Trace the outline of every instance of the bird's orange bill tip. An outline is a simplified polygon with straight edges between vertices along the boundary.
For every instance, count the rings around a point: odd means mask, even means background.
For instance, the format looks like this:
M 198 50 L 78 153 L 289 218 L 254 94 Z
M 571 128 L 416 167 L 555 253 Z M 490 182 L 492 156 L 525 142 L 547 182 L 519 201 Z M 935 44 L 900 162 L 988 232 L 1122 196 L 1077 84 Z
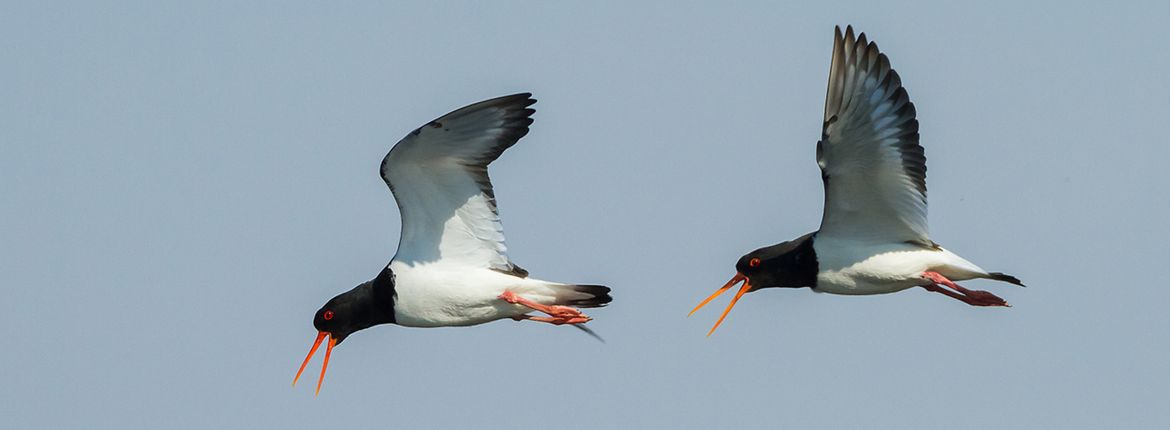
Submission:
M 716 330 L 723 321 L 740 298 L 751 289 L 750 279 L 741 273 L 737 273 L 732 279 L 710 296 L 701 302 L 688 316 L 704 306 L 712 300 L 726 291 L 738 283 L 742 281 L 743 284 L 738 291 L 723 313 L 708 333 L 708 338 Z
M 739 282 L 747 278 L 741 273 L 737 273 L 731 280 L 697 305 L 687 316 L 690 316 L 704 306 Z
M 707 334 L 708 338 L 717 329 L 724 319 L 742 296 L 752 288 L 748 279 L 744 277 L 744 282 L 719 319 Z
M 325 337 L 329 334 L 325 332 L 319 332 L 308 354 L 304 360 L 294 378 L 292 385 L 295 386 L 300 377 L 311 358 L 315 353 Z
M 335 337 L 333 339 L 331 335 L 324 358 L 321 371 L 317 385 L 315 395 L 319 395 L 319 394 L 328 365 L 332 349 L 336 345 L 337 341 Z

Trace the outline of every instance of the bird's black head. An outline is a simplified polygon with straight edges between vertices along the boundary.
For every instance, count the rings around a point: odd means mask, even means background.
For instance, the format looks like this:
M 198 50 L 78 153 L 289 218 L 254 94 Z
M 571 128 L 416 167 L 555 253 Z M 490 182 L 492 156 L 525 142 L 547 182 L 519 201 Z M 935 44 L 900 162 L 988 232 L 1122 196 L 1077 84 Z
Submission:
M 782 287 L 791 288 L 810 287 L 814 285 L 818 264 L 812 246 L 811 234 L 794 240 L 758 249 L 741 257 L 736 264 L 736 271 L 745 277 L 745 282 L 750 284 L 750 291 L 766 288 Z
M 338 295 L 331 299 L 318 310 L 314 316 L 313 324 L 319 333 L 327 333 L 335 345 L 340 344 L 347 337 L 354 332 L 375 325 L 367 318 L 369 313 L 365 310 L 370 304 L 367 299 L 368 295 L 359 291 L 365 283 L 352 290 Z
M 318 334 L 311 349 L 294 378 L 294 384 L 317 349 L 325 338 L 329 339 L 318 385 L 319 390 L 333 347 L 339 344 L 351 334 L 357 331 L 377 325 L 395 322 L 394 313 L 395 292 L 392 272 L 387 267 L 373 281 L 365 282 L 346 292 L 332 298 L 315 313 L 313 322 Z
M 738 292 L 722 315 L 708 334 L 709 336 L 718 327 L 735 304 L 745 293 L 764 288 L 781 287 L 796 288 L 814 286 L 818 265 L 813 247 L 814 234 L 810 233 L 794 240 L 755 250 L 741 257 L 736 264 L 736 275 L 722 287 L 695 307 L 691 314 L 738 283 L 743 282 Z

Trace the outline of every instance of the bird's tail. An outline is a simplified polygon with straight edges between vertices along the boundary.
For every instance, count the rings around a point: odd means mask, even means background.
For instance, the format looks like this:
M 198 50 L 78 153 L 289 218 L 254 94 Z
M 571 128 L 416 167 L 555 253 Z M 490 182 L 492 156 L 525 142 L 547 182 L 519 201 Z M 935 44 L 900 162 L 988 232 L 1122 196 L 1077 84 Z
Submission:
M 593 308 L 605 306 L 613 300 L 610 294 L 611 288 L 599 285 L 575 285 L 559 284 L 551 286 L 555 295 L 554 304 L 558 305 L 579 307 L 582 308 Z
M 991 272 L 987 274 L 986 278 L 990 279 L 1009 283 L 1023 287 L 1026 287 L 1019 279 L 1011 275 L 999 272 Z

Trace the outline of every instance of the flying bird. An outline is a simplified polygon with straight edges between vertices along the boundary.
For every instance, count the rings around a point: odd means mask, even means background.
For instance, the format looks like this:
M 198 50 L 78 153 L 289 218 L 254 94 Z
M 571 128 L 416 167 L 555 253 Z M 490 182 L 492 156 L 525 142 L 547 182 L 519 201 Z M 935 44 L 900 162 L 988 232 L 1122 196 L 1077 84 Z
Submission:
M 401 234 L 396 254 L 375 278 L 331 299 L 317 311 L 312 322 L 318 333 L 310 350 L 294 378 L 294 385 L 323 340 L 329 339 L 316 389 L 319 394 L 332 349 L 353 333 L 382 323 L 414 327 L 470 326 L 506 318 L 574 326 L 593 334 L 582 325 L 592 319 L 576 308 L 602 307 L 612 300 L 607 286 L 566 284 L 535 279 L 508 258 L 493 188 L 486 167 L 528 132 L 535 101 L 528 92 L 488 100 L 463 107 L 415 129 L 396 144 L 382 160 L 380 174 L 394 196 L 401 214 Z M 535 310 L 545 315 L 530 315 Z
M 695 307 L 691 314 L 742 281 L 742 286 L 708 334 L 713 333 L 744 293 L 767 288 L 809 288 L 819 292 L 848 295 L 887 294 L 919 286 L 975 306 L 1009 306 L 1006 301 L 990 292 L 966 289 L 954 282 L 979 278 L 990 279 L 1023 286 L 1018 278 L 998 272 L 989 272 L 933 242 L 928 235 L 925 155 L 919 141 L 916 111 L 886 55 L 862 33 L 855 38 L 851 25 L 843 34 L 837 26 L 830 69 L 822 135 L 816 147 L 816 159 L 822 173 L 825 195 L 824 212 L 819 230 L 792 240 L 752 251 L 738 259 L 735 277 Z

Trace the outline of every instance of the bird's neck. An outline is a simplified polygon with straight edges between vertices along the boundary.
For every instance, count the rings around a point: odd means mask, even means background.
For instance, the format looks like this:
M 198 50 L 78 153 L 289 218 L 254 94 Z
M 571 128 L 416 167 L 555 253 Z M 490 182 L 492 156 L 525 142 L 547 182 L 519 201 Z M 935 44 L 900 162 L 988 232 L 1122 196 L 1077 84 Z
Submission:
M 390 323 L 395 323 L 394 305 L 397 300 L 395 286 L 395 277 L 393 271 L 387 266 L 370 282 L 364 285 L 368 285 L 370 300 L 372 304 L 372 311 L 377 320 L 377 324 Z
M 377 325 L 396 322 L 394 308 L 396 297 L 394 282 L 394 274 L 389 268 L 385 268 L 375 279 L 368 281 L 357 286 L 345 293 L 346 301 L 352 304 L 354 314 L 352 331 L 360 330 Z

